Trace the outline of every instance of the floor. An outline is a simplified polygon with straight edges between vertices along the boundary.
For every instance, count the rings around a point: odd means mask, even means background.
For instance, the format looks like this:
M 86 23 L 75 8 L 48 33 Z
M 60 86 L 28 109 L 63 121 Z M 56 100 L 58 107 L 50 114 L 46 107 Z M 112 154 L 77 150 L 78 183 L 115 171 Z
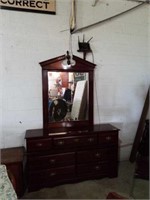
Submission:
M 119 163 L 119 173 L 117 178 L 111 178 L 113 179 L 105 178 L 97 180 L 91 180 L 80 182 L 81 183 L 69 184 L 61 185 L 56 187 L 50 188 L 45 188 L 35 192 L 30 193 L 26 193 L 22 199 L 106 199 L 107 194 L 110 192 L 116 192 L 121 195 L 127 198 L 132 199 L 149 199 L 149 181 L 134 179 L 133 180 L 134 168 L 134 164 L 133 164 L 128 161 L 124 161 Z

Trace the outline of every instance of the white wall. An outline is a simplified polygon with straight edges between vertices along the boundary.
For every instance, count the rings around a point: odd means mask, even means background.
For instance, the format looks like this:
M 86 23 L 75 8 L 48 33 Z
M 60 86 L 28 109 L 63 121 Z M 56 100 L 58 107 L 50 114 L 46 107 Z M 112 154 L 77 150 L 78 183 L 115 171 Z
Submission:
M 0 10 L 1 19 L 0 26 L 0 39 L 2 39 L 2 52 L 0 58 L 1 63 L 0 82 L 0 97 L 2 97 L 0 101 L 0 147 L 3 148 L 24 145 L 24 138 L 26 129 L 38 128 L 42 128 L 43 124 L 42 117 L 42 94 L 41 71 L 39 62 L 64 54 L 69 46 L 69 31 L 61 32 L 61 31 L 69 28 L 70 0 L 56 0 L 57 5 L 56 10 L 56 15 L 50 15 L 21 12 L 4 10 Z M 82 39 L 84 33 L 86 40 L 93 37 L 90 43 L 94 54 L 94 60 L 97 65 L 95 72 L 95 100 L 94 111 L 95 123 L 112 123 L 121 129 L 120 134 L 121 144 L 128 144 L 133 142 L 150 80 L 148 61 L 148 37 L 150 36 L 148 16 L 150 12 L 149 6 L 146 5 L 133 11 L 94 27 L 72 35 L 73 47 L 73 53 L 78 56 L 82 57 L 83 55 L 77 52 L 78 46 L 78 35 Z M 96 7 L 91 7 L 93 0 L 78 0 L 77 11 L 77 28 L 105 18 L 132 6 L 137 4 L 132 2 L 118 3 L 121 1 L 110 1 L 102 0 L 98 2 Z M 125 148 L 121 148 L 121 159 L 127 159 L 130 152 L 131 146 Z M 90 53 L 86 59 L 92 61 L 93 59 Z
M 2 126 L 2 90 L 3 88 L 2 83 L 3 83 L 2 76 L 3 78 L 2 73 L 2 68 L 3 70 L 2 65 L 2 29 L 0 29 L 0 149 L 3 145 L 4 140 L 3 142 Z M 2 14 L 0 11 L 0 26 L 1 28 L 2 18 Z

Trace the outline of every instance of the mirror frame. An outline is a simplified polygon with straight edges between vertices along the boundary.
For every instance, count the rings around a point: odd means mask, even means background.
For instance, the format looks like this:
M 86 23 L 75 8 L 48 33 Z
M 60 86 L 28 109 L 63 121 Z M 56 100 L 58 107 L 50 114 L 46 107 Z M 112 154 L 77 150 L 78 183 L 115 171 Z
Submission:
M 94 69 L 96 65 L 88 61 L 82 59 L 74 55 L 73 56 L 74 61 L 75 59 L 76 64 L 73 66 L 71 66 L 66 69 L 65 70 L 63 64 L 62 66 L 62 61 L 66 59 L 66 58 L 67 57 L 64 55 L 57 57 L 38 63 L 41 65 L 42 71 L 42 82 L 43 102 L 43 126 L 44 130 L 52 131 L 53 132 L 55 128 L 64 128 L 65 132 L 67 130 L 73 130 L 79 127 L 86 127 L 92 125 L 93 125 L 93 99 L 94 83 L 93 85 L 94 79 Z M 88 116 L 88 120 L 78 121 L 67 121 L 53 122 L 49 122 L 48 115 L 48 75 L 47 75 L 49 71 L 58 72 L 85 72 L 89 74 L 89 86 L 88 105 L 88 112 L 89 110 Z

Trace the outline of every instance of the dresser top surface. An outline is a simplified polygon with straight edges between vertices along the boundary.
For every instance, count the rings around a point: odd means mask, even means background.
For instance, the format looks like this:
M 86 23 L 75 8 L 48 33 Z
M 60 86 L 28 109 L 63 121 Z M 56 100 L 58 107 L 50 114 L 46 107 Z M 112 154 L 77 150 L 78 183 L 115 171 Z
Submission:
M 48 137 L 67 136 L 80 135 L 87 134 L 93 132 L 107 132 L 107 131 L 111 132 L 115 131 L 119 131 L 119 129 L 114 126 L 110 124 L 97 124 L 92 126 L 86 127 L 82 127 L 75 129 L 67 131 L 69 130 L 65 128 L 47 130 L 41 129 L 31 129 L 26 131 L 25 139 L 32 138 L 39 138 L 43 137 L 48 138 Z

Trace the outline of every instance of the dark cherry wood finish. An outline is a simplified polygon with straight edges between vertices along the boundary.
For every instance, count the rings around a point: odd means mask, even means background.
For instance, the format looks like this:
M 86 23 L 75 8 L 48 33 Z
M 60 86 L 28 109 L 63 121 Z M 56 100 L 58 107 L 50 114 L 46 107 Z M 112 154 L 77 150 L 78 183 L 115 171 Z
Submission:
M 27 161 L 28 183 L 28 187 L 29 191 L 33 191 L 45 187 L 54 186 L 60 184 L 80 181 L 90 179 L 95 179 L 103 177 L 116 177 L 118 170 L 118 129 L 110 124 L 101 124 L 81 128 L 77 130 L 66 130 L 60 128 L 59 130 L 55 131 L 55 133 L 48 135 L 48 130 L 43 129 L 27 130 L 26 132 L 27 154 Z
M 44 129 L 58 128 L 61 127 L 67 127 L 67 130 L 71 130 L 78 126 L 82 127 L 85 126 L 93 125 L 93 95 L 94 87 L 93 85 L 94 69 L 96 65 L 92 63 L 82 59 L 76 56 L 73 56 L 73 60 L 74 59 L 76 63 L 74 66 L 70 66 L 69 68 L 65 69 L 62 64 L 62 62 L 65 58 L 65 55 L 63 55 L 58 57 L 41 62 L 40 63 L 40 64 L 42 68 L 42 75 L 43 95 L 43 121 Z M 48 78 L 47 74 L 49 71 L 62 72 L 85 72 L 89 74 L 89 85 L 88 106 L 89 104 L 88 112 L 89 110 L 88 117 L 90 119 L 83 121 L 66 121 L 60 122 L 50 123 L 48 119 Z
M 90 179 L 95 179 L 103 177 L 116 177 L 118 170 L 118 134 L 119 130 L 115 127 L 109 124 L 105 124 L 93 125 L 93 93 L 94 89 L 93 82 L 95 64 L 89 62 L 75 56 L 72 57 L 76 62 L 75 66 L 71 66 L 65 70 L 63 67 L 62 62 L 65 58 L 65 55 L 60 56 L 40 63 L 42 70 L 43 96 L 43 122 L 44 126 L 43 129 L 26 130 L 26 142 L 27 152 L 26 150 L 27 164 L 28 190 L 31 191 L 37 190 L 44 187 L 54 186 L 56 185 Z M 89 88 L 88 99 L 88 120 L 80 121 L 71 121 L 49 122 L 48 115 L 48 71 L 63 72 L 84 72 L 88 73 Z

